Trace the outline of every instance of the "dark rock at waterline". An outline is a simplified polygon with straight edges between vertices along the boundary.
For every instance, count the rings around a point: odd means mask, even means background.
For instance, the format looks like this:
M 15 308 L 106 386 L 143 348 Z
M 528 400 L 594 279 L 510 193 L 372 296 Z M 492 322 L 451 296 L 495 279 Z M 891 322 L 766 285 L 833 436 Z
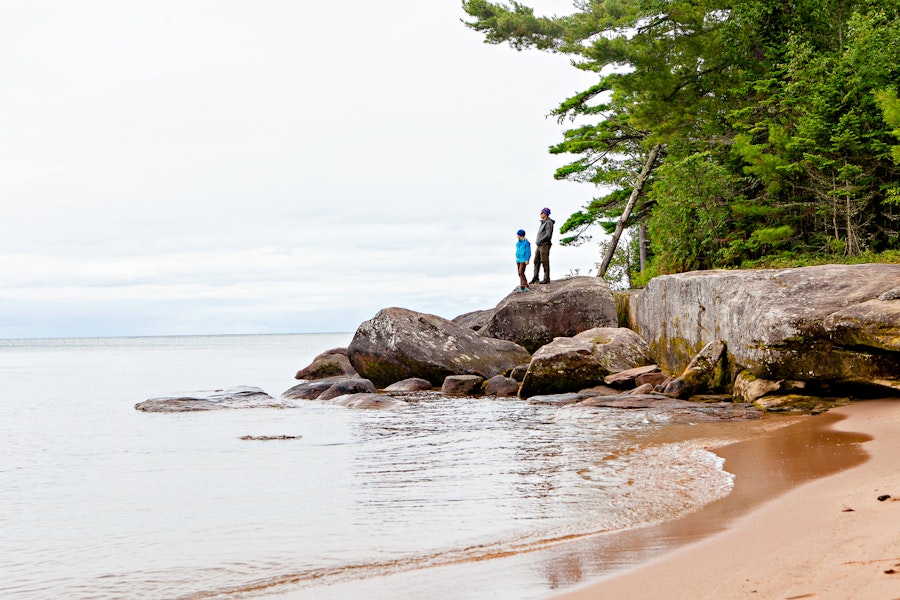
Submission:
M 483 393 L 486 395 L 500 397 L 513 397 L 518 395 L 520 383 L 512 377 L 507 377 L 498 375 L 484 382 L 483 389 Z
M 442 393 L 450 395 L 474 395 L 480 393 L 482 384 L 484 380 L 482 377 L 474 375 L 452 375 L 445 378 L 441 388 Z
M 271 396 L 259 388 L 247 386 L 239 386 L 221 390 L 197 391 L 184 394 L 152 398 L 134 405 L 135 409 L 144 412 L 182 412 L 255 408 L 292 408 L 293 404 Z
M 317 399 L 327 401 L 348 394 L 371 393 L 376 393 L 376 389 L 373 383 L 369 379 L 355 378 L 348 378 L 335 383 L 321 394 Z
M 334 348 L 326 351 L 320 354 L 313 360 L 311 364 L 296 373 L 295 379 L 302 380 L 315 380 L 333 377 L 354 377 L 358 375 L 350 362 L 347 348 Z
M 351 363 L 358 373 L 374 382 L 379 387 L 412 377 L 426 379 L 434 386 L 441 386 L 445 377 L 452 375 L 476 375 L 485 378 L 504 373 L 516 366 L 530 360 L 530 354 L 522 347 L 509 341 L 480 336 L 472 330 L 440 317 L 400 308 L 386 308 L 359 326 L 348 349 Z
M 409 378 L 394 383 L 384 388 L 384 392 L 406 392 L 427 391 L 433 388 L 432 384 L 427 380 L 419 378 Z
M 710 341 L 711 333 L 726 344 L 726 364 L 731 378 L 744 369 L 754 377 L 772 381 L 789 380 L 875 383 L 900 389 L 900 273 L 900 264 L 866 264 L 858 265 L 826 265 L 787 269 L 701 271 L 655 277 L 630 304 L 630 320 L 648 343 L 663 371 L 681 373 L 696 353 Z
M 571 392 L 603 383 L 606 375 L 653 363 L 646 344 L 637 334 L 627 328 L 594 328 L 570 338 L 557 338 L 537 351 L 533 357 L 520 389 L 520 396 L 524 398 L 540 394 L 549 394 Z
M 299 384 L 285 391 L 282 396 L 289 399 L 322 400 L 330 400 L 342 395 L 354 393 L 373 393 L 377 390 L 371 381 L 357 377 L 332 377 Z
M 286 398 L 308 400 L 316 399 L 329 388 L 339 381 L 346 379 L 345 377 L 332 377 L 328 378 L 298 384 L 285 391 L 281 396 Z
M 354 409 L 366 410 L 377 409 L 387 409 L 392 408 L 406 404 L 404 401 L 385 394 L 367 393 L 345 394 L 334 398 L 330 403 L 336 405 Z
M 546 285 L 531 286 L 529 293 L 510 293 L 492 310 L 486 321 L 484 314 L 478 317 L 479 328 L 478 333 L 483 336 L 512 341 L 532 352 L 558 337 L 571 337 L 586 330 L 598 327 L 616 327 L 618 323 L 615 301 L 607 283 L 602 278 L 581 276 L 552 282 Z
M 509 374 L 509 377 L 515 380 L 520 383 L 522 382 L 529 366 L 529 364 L 522 364 L 524 365 L 519 365 L 512 369 Z

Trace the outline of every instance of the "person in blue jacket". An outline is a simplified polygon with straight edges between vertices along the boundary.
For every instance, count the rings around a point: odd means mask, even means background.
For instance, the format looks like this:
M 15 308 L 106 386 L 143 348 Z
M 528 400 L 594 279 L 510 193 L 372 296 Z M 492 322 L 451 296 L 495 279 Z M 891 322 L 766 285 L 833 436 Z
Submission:
M 525 274 L 526 268 L 531 258 L 531 244 L 525 237 L 525 231 L 521 229 L 517 232 L 518 240 L 516 246 L 516 262 L 520 281 L 520 285 L 515 292 L 525 292 L 529 291 L 527 279 Z

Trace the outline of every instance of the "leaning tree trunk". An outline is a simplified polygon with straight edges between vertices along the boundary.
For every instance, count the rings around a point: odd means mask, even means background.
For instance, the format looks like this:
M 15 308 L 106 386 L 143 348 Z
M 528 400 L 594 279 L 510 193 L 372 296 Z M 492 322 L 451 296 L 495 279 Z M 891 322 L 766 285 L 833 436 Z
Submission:
M 646 270 L 647 254 L 647 226 L 646 222 L 642 222 L 639 227 L 639 248 L 640 268 L 640 272 L 642 273 Z
M 605 256 L 598 272 L 598 277 L 603 277 L 606 273 L 623 231 L 645 182 L 651 171 L 661 146 L 657 144 L 650 150 L 641 172 L 634 186 L 631 194 L 611 240 Z

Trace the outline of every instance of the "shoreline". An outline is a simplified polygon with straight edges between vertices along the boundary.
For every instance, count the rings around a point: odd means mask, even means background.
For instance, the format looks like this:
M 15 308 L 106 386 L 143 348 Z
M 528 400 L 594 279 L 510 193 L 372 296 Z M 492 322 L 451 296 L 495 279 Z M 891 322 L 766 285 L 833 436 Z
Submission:
M 409 597 L 459 598 L 468 597 L 521 598 L 591 598 L 674 597 L 665 591 L 644 596 L 628 591 L 609 594 L 595 591 L 622 574 L 641 572 L 635 584 L 638 590 L 644 589 L 648 566 L 729 530 L 753 511 L 806 484 L 866 463 L 867 454 L 860 444 L 870 439 L 859 427 L 844 427 L 845 415 L 832 411 L 816 416 L 776 415 L 760 421 L 670 425 L 655 442 L 669 444 L 692 439 L 725 460 L 724 468 L 736 476 L 734 488 L 728 495 L 674 520 L 636 528 L 592 535 L 543 548 L 485 560 L 469 560 L 383 574 L 375 577 L 341 581 L 319 587 L 304 588 L 274 586 L 261 595 L 265 597 L 330 599 L 361 595 L 376 598 Z M 744 560 L 731 554 L 731 562 Z M 807 455 L 809 447 L 817 450 Z M 718 594 L 709 597 L 729 597 Z
M 760 439 L 716 449 L 737 477 L 729 508 L 712 504 L 679 523 L 668 524 L 669 533 L 657 531 L 670 549 L 652 559 L 634 562 L 630 568 L 588 582 L 553 596 L 556 600 L 583 600 L 605 598 L 651 599 L 669 597 L 702 598 L 846 598 L 851 597 L 900 598 L 900 547 L 895 538 L 900 508 L 900 471 L 895 465 L 900 449 L 900 398 L 861 401 L 826 412 L 840 419 L 821 429 L 828 432 L 856 435 L 867 458 L 838 466 L 835 473 L 802 483 L 770 480 L 771 463 L 783 460 L 778 454 L 758 455 Z M 810 462 L 825 459 L 823 447 L 800 441 L 798 448 Z M 700 524 L 706 527 L 719 521 L 722 527 L 699 535 L 691 529 Z M 744 497 L 750 503 L 746 510 L 728 515 Z M 763 492 L 772 498 L 753 502 L 752 496 Z M 876 498 L 886 494 L 893 496 L 884 502 Z

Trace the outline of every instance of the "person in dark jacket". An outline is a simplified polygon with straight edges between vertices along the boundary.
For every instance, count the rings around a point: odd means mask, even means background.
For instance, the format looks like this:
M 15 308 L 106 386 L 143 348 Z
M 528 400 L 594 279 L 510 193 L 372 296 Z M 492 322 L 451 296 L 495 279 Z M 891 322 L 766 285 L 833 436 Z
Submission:
M 549 208 L 543 208 L 540 214 L 541 222 L 535 240 L 534 265 L 533 276 L 531 284 L 537 283 L 546 284 L 550 282 L 549 254 L 555 221 L 549 217 L 551 212 Z M 543 266 L 544 276 L 542 280 L 539 280 L 539 273 L 541 265 Z

